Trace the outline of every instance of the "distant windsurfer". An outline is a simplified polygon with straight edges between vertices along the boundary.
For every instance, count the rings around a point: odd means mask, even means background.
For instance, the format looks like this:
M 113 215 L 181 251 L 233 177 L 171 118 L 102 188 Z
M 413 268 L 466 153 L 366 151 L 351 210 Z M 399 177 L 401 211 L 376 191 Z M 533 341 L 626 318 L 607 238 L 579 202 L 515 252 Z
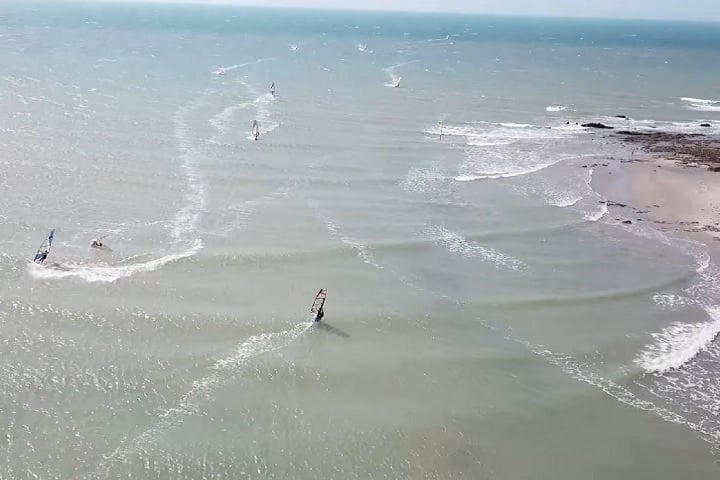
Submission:
M 38 264 L 43 264 L 47 258 L 50 252 L 54 238 L 55 229 L 52 229 L 46 239 L 37 250 L 33 261 Z
M 270 92 L 274 98 L 275 94 L 275 86 L 274 81 L 271 85 L 270 90 Z
M 321 289 L 316 296 L 311 307 L 311 312 L 316 314 L 315 315 L 314 321 L 317 322 L 321 320 L 324 316 L 324 305 L 326 298 L 326 289 Z
M 93 241 L 92 239 L 91 247 L 94 248 L 102 248 L 103 246 L 103 244 L 101 240 L 95 239 Z
M 257 120 L 253 121 L 252 129 L 252 133 L 255 141 L 259 140 L 260 133 L 259 124 Z

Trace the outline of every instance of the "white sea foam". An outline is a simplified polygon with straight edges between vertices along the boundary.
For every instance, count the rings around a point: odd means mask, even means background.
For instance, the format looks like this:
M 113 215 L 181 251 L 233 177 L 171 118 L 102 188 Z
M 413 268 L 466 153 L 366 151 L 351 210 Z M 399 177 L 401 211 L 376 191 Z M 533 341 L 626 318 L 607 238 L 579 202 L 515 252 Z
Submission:
M 227 133 L 232 127 L 235 115 L 240 111 L 248 108 L 252 106 L 253 102 L 248 101 L 228 106 L 221 112 L 213 116 L 209 121 L 221 135 Z M 219 142 L 219 137 L 215 136 L 210 141 Z
M 114 464 L 125 462 L 130 454 L 140 452 L 153 445 L 158 441 L 160 437 L 181 424 L 189 416 L 201 414 L 204 403 L 212 400 L 217 390 L 225 385 L 253 358 L 285 347 L 313 326 L 313 321 L 308 320 L 298 324 L 292 328 L 281 332 L 265 333 L 250 337 L 238 346 L 232 354 L 215 362 L 207 376 L 193 383 L 189 391 L 182 396 L 175 406 L 162 413 L 157 423 L 130 441 L 121 445 L 109 455 L 104 457 L 104 461 L 88 478 L 106 477 Z
M 181 107 L 173 116 L 175 134 L 180 152 L 181 166 L 184 173 L 188 188 L 185 196 L 186 204 L 176 214 L 172 231 L 173 238 L 176 244 L 187 245 L 187 244 L 198 245 L 197 230 L 201 212 L 205 209 L 206 201 L 205 188 L 203 184 L 196 163 L 198 153 L 194 151 L 194 146 L 190 136 L 190 129 L 185 116 L 195 108 Z
M 270 93 L 266 93 L 257 97 L 253 102 L 257 108 L 257 120 L 261 123 L 262 133 L 266 134 L 276 129 L 280 124 L 272 120 L 270 109 L 270 105 L 275 101 L 276 97 Z
M 720 112 L 720 104 L 714 105 L 708 105 L 703 104 L 699 105 L 692 105 L 688 107 L 689 109 L 697 111 L 712 112 Z
M 34 264 L 29 264 L 28 271 L 31 276 L 38 279 L 52 280 L 75 278 L 88 282 L 96 282 L 111 283 L 138 273 L 153 271 L 169 263 L 194 255 L 204 247 L 198 231 L 199 218 L 206 205 L 205 188 L 196 164 L 197 154 L 194 150 L 194 145 L 190 135 L 190 128 L 186 120 L 186 115 L 201 104 L 198 103 L 192 106 L 179 108 L 173 116 L 174 129 L 180 155 L 180 168 L 184 175 L 187 186 L 184 205 L 179 209 L 171 223 L 172 246 L 175 252 L 141 263 L 118 265 L 64 263 L 41 266 Z
M 704 99 L 695 98 L 691 97 L 682 97 L 681 100 L 685 102 L 699 104 L 720 104 L 720 100 Z
M 390 81 L 384 84 L 385 86 L 394 88 L 398 86 L 401 78 L 395 73 L 396 69 L 406 65 L 418 62 L 420 60 L 412 60 L 409 61 L 398 63 L 385 68 L 384 71 L 386 74 L 390 76 Z
M 506 151 L 496 149 L 491 152 L 486 152 L 481 156 L 467 155 L 466 161 L 459 167 L 465 172 L 453 177 L 455 181 L 464 182 L 491 179 L 510 178 L 538 172 L 558 163 L 574 159 L 598 156 L 594 154 L 586 154 L 542 159 L 537 156 L 536 152 L 515 152 L 514 150 Z
M 539 128 L 534 125 L 530 124 L 525 124 L 510 122 L 504 122 L 499 124 L 503 127 L 510 128 L 518 128 L 522 129 L 533 128 Z
M 196 239 L 195 244 L 185 251 L 168 255 L 141 263 L 118 265 L 63 263 L 59 264 L 51 264 L 40 266 L 32 262 L 28 264 L 28 271 L 32 277 L 45 280 L 56 280 L 70 278 L 76 278 L 88 282 L 111 283 L 123 278 L 129 277 L 137 273 L 154 271 L 167 264 L 192 256 L 202 249 L 203 245 L 201 239 Z
M 447 177 L 438 165 L 428 168 L 415 167 L 411 168 L 402 183 L 403 188 L 407 191 L 411 191 L 431 193 L 439 193 L 444 190 L 443 186 Z
M 241 82 L 255 99 L 250 103 L 255 109 L 255 118 L 258 122 L 260 127 L 261 137 L 275 130 L 280 124 L 273 120 L 272 111 L 270 107 L 272 103 L 276 101 L 276 96 L 269 92 L 261 92 L 246 82 Z M 250 123 L 248 127 L 246 139 L 251 140 L 255 140 L 252 131 L 252 124 Z
M 595 156 L 599 154 L 564 155 L 556 146 L 565 139 L 574 140 L 578 132 L 574 129 L 544 127 L 527 124 L 507 122 L 499 123 L 478 122 L 458 125 L 446 124 L 436 124 L 424 130 L 425 134 L 459 137 L 465 137 L 465 160 L 458 168 L 458 174 L 453 177 L 456 181 L 465 182 L 488 179 L 510 178 L 537 172 L 562 161 Z M 562 202 L 566 204 L 578 201 L 578 195 L 572 195 L 570 200 L 563 196 Z
M 466 257 L 475 257 L 495 263 L 496 266 L 508 268 L 512 270 L 520 270 L 526 268 L 525 263 L 508 255 L 502 253 L 490 247 L 483 246 L 477 242 L 469 240 L 457 233 L 449 230 L 443 226 L 433 225 L 428 225 L 424 231 L 431 236 L 442 246 L 451 252 Z
M 656 294 L 653 296 L 653 300 L 658 307 L 665 308 L 674 308 L 679 306 L 694 305 L 698 302 L 690 298 L 684 296 L 672 294 Z
M 655 414 L 664 421 L 685 426 L 698 434 L 701 439 L 714 446 L 720 445 L 720 433 L 712 425 L 708 426 L 703 422 L 696 422 L 688 419 L 680 414 L 641 398 L 624 386 L 604 377 L 593 371 L 592 366 L 585 364 L 569 355 L 552 351 L 544 346 L 514 336 L 510 330 L 501 330 L 491 325 L 485 324 L 490 330 L 499 331 L 508 340 L 521 344 L 534 354 L 543 358 L 551 364 L 558 367 L 567 374 L 578 380 L 598 388 L 611 397 L 622 403 L 635 408 Z
M 551 112 L 560 112 L 568 109 L 570 107 L 559 105 L 552 105 L 546 107 L 546 111 Z
M 704 307 L 710 318 L 710 321 L 696 324 L 677 322 L 667 327 L 660 332 L 652 334 L 655 343 L 647 346 L 643 352 L 636 358 L 635 363 L 642 367 L 645 371 L 656 373 L 663 373 L 667 371 L 680 368 L 697 356 L 699 352 L 708 347 L 720 333 L 720 306 Z
M 606 203 L 599 203 L 596 211 L 585 212 L 584 218 L 589 221 L 596 222 L 603 218 L 609 211 Z
M 379 269 L 383 269 L 383 266 L 377 263 L 369 251 L 367 245 L 347 235 L 343 232 L 342 227 L 335 223 L 331 220 L 324 218 L 324 221 L 328 229 L 334 237 L 338 238 L 341 242 L 355 250 L 357 252 L 357 256 L 361 258 L 363 262 Z
M 255 65 L 268 61 L 275 60 L 271 57 L 266 57 L 268 58 L 263 58 L 244 63 L 236 64 L 227 67 L 221 66 L 212 73 L 221 73 L 219 72 L 225 73 L 248 66 Z
M 688 103 L 687 108 L 691 110 L 699 111 L 716 112 L 720 112 L 720 100 L 702 99 L 690 97 L 683 97 L 680 99 L 684 102 Z

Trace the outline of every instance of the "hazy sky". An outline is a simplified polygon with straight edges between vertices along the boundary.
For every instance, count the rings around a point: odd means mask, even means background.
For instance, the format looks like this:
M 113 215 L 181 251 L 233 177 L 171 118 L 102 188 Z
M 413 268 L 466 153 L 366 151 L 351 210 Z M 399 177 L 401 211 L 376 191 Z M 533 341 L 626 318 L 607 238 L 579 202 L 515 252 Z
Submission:
M 509 14 L 622 18 L 634 18 L 707 20 L 720 21 L 720 0 L 153 0 L 165 3 L 181 3 L 307 7 L 352 8 L 386 10 L 408 10 L 466 12 L 497 14 Z M 113 0 L 127 2 L 137 2 L 145 0 Z M 57 3 L 64 0 L 49 0 Z M 84 0 L 92 2 L 100 0 Z

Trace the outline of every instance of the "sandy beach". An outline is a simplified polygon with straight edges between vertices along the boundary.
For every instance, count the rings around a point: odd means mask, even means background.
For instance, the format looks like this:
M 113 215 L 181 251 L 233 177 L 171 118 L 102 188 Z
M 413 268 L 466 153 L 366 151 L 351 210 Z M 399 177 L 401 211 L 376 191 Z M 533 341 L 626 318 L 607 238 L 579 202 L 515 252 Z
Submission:
M 629 175 L 631 192 L 640 207 L 648 211 L 651 219 L 664 228 L 691 233 L 703 234 L 699 238 L 720 241 L 720 174 L 709 171 L 702 167 L 690 167 L 679 165 L 674 160 L 658 159 L 651 159 L 646 161 L 627 163 L 625 168 Z
M 645 136 L 626 136 L 620 133 L 616 137 L 633 145 L 632 155 L 618 164 L 607 168 L 607 173 L 615 176 L 602 176 L 594 182 L 597 189 L 605 196 L 610 213 L 619 221 L 632 224 L 652 222 L 659 231 L 680 233 L 707 244 L 713 258 L 720 258 L 720 172 L 715 171 L 718 167 L 718 146 L 714 138 L 702 136 L 659 133 Z

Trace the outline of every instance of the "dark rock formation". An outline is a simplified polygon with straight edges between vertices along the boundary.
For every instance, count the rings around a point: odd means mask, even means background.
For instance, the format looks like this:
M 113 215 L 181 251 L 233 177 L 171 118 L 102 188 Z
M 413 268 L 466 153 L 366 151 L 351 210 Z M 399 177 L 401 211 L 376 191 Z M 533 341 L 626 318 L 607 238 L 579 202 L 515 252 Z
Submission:
M 589 128 L 604 129 L 613 129 L 613 127 L 605 125 L 601 123 L 597 122 L 589 122 L 591 123 L 587 123 L 580 125 L 583 127 Z

